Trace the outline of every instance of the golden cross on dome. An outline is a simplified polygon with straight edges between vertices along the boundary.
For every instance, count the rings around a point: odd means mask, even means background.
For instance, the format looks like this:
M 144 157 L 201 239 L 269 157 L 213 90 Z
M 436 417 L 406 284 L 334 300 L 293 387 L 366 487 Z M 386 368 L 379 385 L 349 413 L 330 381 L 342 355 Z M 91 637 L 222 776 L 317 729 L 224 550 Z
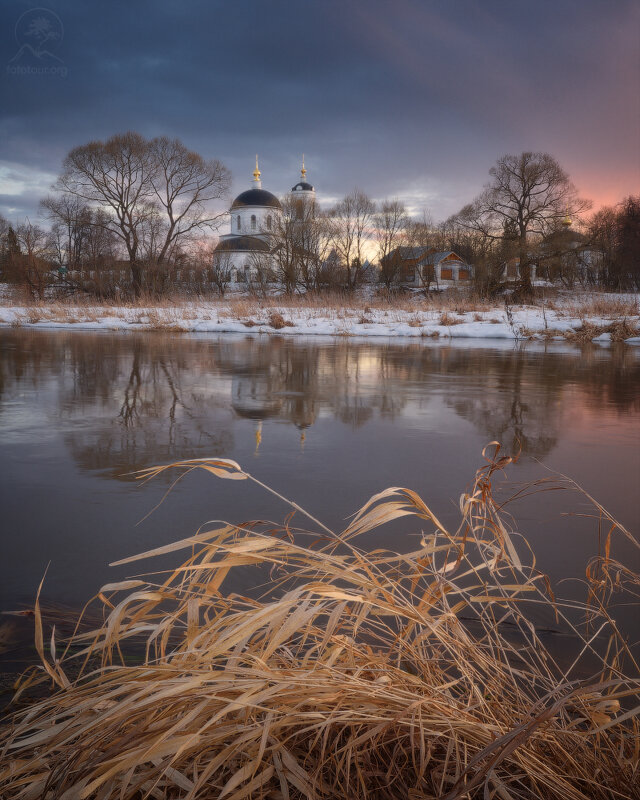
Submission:
M 306 180 L 306 172 L 304 158 L 304 154 L 302 154 L 302 159 L 301 178 L 304 183 Z
M 260 182 L 261 174 L 258 163 L 258 156 L 256 153 L 256 160 L 255 169 L 253 173 L 254 178 L 254 182 Z

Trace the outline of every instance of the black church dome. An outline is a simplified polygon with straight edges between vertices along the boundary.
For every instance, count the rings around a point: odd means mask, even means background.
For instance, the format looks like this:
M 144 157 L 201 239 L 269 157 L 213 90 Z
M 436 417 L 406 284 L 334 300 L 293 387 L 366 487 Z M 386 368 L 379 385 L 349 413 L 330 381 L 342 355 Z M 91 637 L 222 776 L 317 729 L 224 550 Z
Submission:
M 298 182 L 292 189 L 293 192 L 300 191 L 314 191 L 314 187 L 310 184 L 306 182 Z
M 253 188 L 245 191 L 236 197 L 231 206 L 231 210 L 241 207 L 257 206 L 262 207 L 271 207 L 281 209 L 281 205 L 277 197 L 267 190 Z

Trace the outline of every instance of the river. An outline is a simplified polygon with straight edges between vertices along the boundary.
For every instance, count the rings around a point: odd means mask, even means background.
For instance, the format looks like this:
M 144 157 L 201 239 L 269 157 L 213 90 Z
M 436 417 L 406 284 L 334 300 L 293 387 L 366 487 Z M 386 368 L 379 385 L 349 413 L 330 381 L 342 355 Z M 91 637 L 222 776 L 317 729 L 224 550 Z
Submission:
M 0 608 L 6 610 L 31 600 L 48 565 L 42 596 L 47 602 L 80 605 L 102 585 L 134 570 L 108 568 L 108 562 L 189 535 L 207 520 L 284 519 L 287 507 L 255 486 L 196 473 L 179 482 L 156 511 L 170 484 L 169 475 L 143 485 L 130 473 L 151 465 L 204 456 L 226 456 L 336 529 L 374 493 L 392 485 L 415 489 L 448 526 L 457 524 L 457 500 L 482 462 L 481 451 L 488 442 L 498 439 L 508 453 L 521 448 L 520 460 L 509 469 L 500 490 L 504 496 L 522 483 L 552 476 L 554 471 L 569 475 L 637 535 L 640 485 L 640 350 L 628 346 L 573 348 L 564 345 L 413 342 L 241 335 L 201 336 L 149 333 L 124 334 L 7 330 L 0 331 L 0 501 L 1 517 Z M 598 525 L 580 515 L 591 508 L 581 494 L 555 492 L 528 496 L 513 505 L 514 527 L 531 541 L 540 566 L 554 580 L 583 578 L 586 563 L 598 551 Z M 372 534 L 371 545 L 403 550 L 415 544 L 415 523 Z M 639 566 L 635 549 L 614 543 L 615 553 Z M 236 580 L 252 582 L 250 568 Z

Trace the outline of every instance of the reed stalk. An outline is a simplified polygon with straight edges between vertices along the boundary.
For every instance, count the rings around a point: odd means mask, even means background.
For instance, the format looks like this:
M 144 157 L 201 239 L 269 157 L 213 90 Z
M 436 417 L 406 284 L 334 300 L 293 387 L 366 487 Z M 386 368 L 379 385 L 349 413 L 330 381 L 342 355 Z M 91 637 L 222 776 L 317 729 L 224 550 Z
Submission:
M 610 530 L 605 549 L 588 570 L 589 595 L 584 605 L 559 602 L 494 497 L 491 480 L 510 463 L 497 446 L 460 500 L 460 528 L 448 532 L 420 497 L 409 489 L 391 488 L 373 497 L 340 533 L 307 516 L 308 531 L 264 523 L 219 524 L 180 541 L 118 562 L 125 565 L 171 553 L 183 562 L 171 570 L 104 586 L 93 602 L 105 609 L 105 623 L 90 631 L 78 631 L 60 657 L 54 641 L 47 643 L 36 602 L 36 644 L 41 660 L 40 676 L 52 684 L 51 693 L 8 719 L 0 737 L 0 797 L 15 800 L 142 800 L 350 798 L 393 799 L 607 800 L 638 797 L 640 770 L 640 674 L 632 653 L 608 609 L 612 592 L 638 594 L 638 576 L 611 557 L 611 538 L 617 534 L 639 544 L 598 505 L 595 511 Z M 202 469 L 221 479 L 254 480 L 237 463 L 223 459 L 201 459 L 146 470 L 138 477 L 149 478 L 169 469 L 185 472 Z M 531 620 L 548 608 L 567 631 L 572 653 L 560 661 Z M 404 551 L 367 550 L 367 533 L 400 518 L 407 532 Z M 259 596 L 246 597 L 224 591 L 231 572 L 255 566 L 257 582 L 269 574 Z M 142 642 L 144 653 L 132 664 L 131 655 Z

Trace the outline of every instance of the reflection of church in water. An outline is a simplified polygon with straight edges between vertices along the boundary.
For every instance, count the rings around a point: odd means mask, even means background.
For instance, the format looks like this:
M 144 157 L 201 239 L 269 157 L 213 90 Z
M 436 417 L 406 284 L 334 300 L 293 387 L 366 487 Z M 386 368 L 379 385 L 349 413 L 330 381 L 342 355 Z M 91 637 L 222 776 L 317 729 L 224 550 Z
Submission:
M 245 283 L 255 278 L 260 269 L 268 269 L 271 264 L 273 251 L 277 244 L 277 236 L 285 210 L 280 200 L 272 193 L 262 188 L 261 174 L 256 155 L 256 164 L 251 188 L 240 193 L 234 200 L 230 208 L 230 232 L 221 236 L 214 253 L 214 259 L 220 269 L 229 272 L 231 283 Z M 315 204 L 315 189 L 306 179 L 306 171 L 303 155 L 300 181 L 291 190 L 287 199 L 292 211 L 299 218 L 306 216 L 306 211 Z
M 279 346 L 273 340 L 263 345 L 254 341 L 246 341 L 243 347 L 231 349 L 225 353 L 225 368 L 231 372 L 231 406 L 237 416 L 259 422 L 269 420 L 287 420 L 303 431 L 315 423 L 319 409 L 319 382 L 321 378 L 318 352 L 314 350 L 315 356 L 303 348 L 291 348 L 290 343 L 283 343 L 275 354 L 272 347 Z

